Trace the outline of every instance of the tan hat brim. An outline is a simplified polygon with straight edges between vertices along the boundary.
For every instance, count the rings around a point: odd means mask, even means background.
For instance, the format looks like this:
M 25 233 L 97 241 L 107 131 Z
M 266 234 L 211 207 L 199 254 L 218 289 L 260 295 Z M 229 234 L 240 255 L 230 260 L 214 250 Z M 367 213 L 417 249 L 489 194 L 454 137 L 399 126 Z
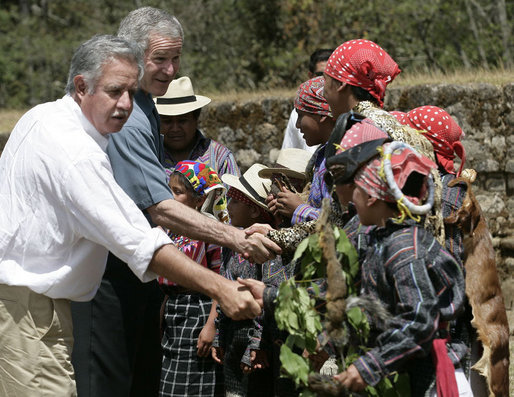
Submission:
M 205 106 L 211 102 L 211 99 L 207 97 L 199 95 L 196 95 L 192 98 L 163 98 L 159 97 L 154 99 L 158 113 L 165 116 L 175 116 L 184 114 L 189 113 Z M 185 99 L 187 101 L 182 101 Z
M 234 175 L 230 174 L 223 174 L 221 177 L 222 182 L 231 187 L 235 188 L 243 193 L 253 202 L 264 209 L 269 210 L 265 202 L 261 202 L 256 199 L 253 194 L 249 192 L 245 186 L 241 183 L 240 178 Z
M 303 180 L 307 179 L 305 173 L 301 173 L 287 168 L 266 168 L 264 169 L 259 171 L 258 175 L 262 178 L 267 178 L 267 179 L 271 178 L 272 174 L 276 173 L 280 173 L 292 178 L 294 178 Z

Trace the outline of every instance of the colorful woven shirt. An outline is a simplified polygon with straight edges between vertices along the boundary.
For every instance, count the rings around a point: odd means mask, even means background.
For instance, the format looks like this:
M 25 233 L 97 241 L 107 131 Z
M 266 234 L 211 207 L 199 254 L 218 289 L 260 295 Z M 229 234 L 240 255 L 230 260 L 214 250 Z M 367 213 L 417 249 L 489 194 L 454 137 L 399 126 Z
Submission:
M 263 281 L 267 285 L 278 287 L 282 281 L 285 281 L 293 275 L 290 267 L 283 265 L 281 256 L 278 256 L 274 259 L 266 262 L 261 265 L 252 263 L 240 254 L 230 251 L 223 254 L 224 258 L 220 270 L 220 275 L 230 280 L 237 280 L 238 277 L 244 279 L 251 278 Z M 264 314 L 252 320 L 248 320 L 238 321 L 232 320 L 218 309 L 218 316 L 216 320 L 217 332 L 213 345 L 223 347 L 231 341 L 226 340 L 226 335 L 231 334 L 230 330 L 240 329 L 243 327 L 248 327 L 248 343 L 245 354 L 240 360 L 249 365 L 249 360 L 250 350 L 257 350 L 262 348 L 261 344 L 264 319 Z
M 316 157 L 314 167 L 313 177 L 308 198 L 307 203 L 299 205 L 295 210 L 291 219 L 291 225 L 312 220 L 317 220 L 321 212 L 321 205 L 323 198 L 331 198 L 330 192 L 324 180 L 324 176 L 326 172 L 326 163 L 324 155 L 326 144 L 321 146 L 320 146 L 314 155 Z
M 454 320 L 463 309 L 465 300 L 464 277 L 461 267 L 445 249 L 439 245 L 433 235 L 410 220 L 402 224 L 396 224 L 389 219 L 385 227 L 377 227 L 370 231 L 369 236 L 370 247 L 361 265 L 361 295 L 365 294 L 379 300 L 392 315 L 385 330 L 377 330 L 373 326 L 369 345 L 373 348 L 353 362 L 367 384 L 376 385 L 380 379 L 394 371 L 407 371 L 410 377 L 412 395 L 423 395 L 424 390 L 419 390 L 421 384 L 428 386 L 419 379 L 427 377 L 426 368 L 422 369 L 425 357 L 431 360 L 430 354 L 433 339 L 437 337 L 437 332 L 441 322 Z M 448 354 L 454 364 L 459 363 L 468 350 L 463 343 L 453 342 L 448 345 Z
M 196 143 L 187 159 L 204 163 L 216 171 L 219 177 L 226 173 L 240 176 L 240 171 L 234 156 L 230 150 L 218 142 L 206 137 L 200 130 L 197 130 L 197 134 Z M 172 173 L 177 163 L 173 158 L 169 152 L 165 149 L 163 166 L 164 166 L 168 173 Z
M 187 237 L 169 233 L 170 237 L 178 249 L 190 258 L 201 265 L 217 273 L 220 271 L 221 259 L 221 247 L 214 244 L 209 244 L 202 241 L 194 240 Z M 160 284 L 171 286 L 178 285 L 161 276 L 159 276 L 158 280 Z

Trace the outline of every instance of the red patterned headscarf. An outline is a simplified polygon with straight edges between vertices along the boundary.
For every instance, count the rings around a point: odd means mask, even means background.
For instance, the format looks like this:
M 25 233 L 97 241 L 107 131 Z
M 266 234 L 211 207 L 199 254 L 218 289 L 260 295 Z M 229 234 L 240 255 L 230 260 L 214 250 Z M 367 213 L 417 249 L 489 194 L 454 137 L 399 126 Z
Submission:
M 438 167 L 431 160 L 421 155 L 409 148 L 404 147 L 393 152 L 391 156 L 391 166 L 394 179 L 400 190 L 404 187 L 411 173 L 416 172 L 426 177 L 430 174 L 431 169 Z M 383 159 L 379 157 L 371 161 L 357 172 L 354 179 L 355 184 L 360 187 L 367 193 L 373 197 L 390 202 L 396 202 L 394 195 L 387 183 L 383 174 Z M 418 204 L 424 196 L 426 192 L 426 184 L 424 189 L 422 189 L 417 196 L 407 196 L 414 204 Z M 386 143 L 384 147 L 390 144 Z
M 359 39 L 348 41 L 342 44 L 333 52 L 328 61 L 325 70 L 326 74 L 339 81 L 362 88 L 369 92 L 378 102 L 382 108 L 386 87 L 401 71 L 395 61 L 379 46 L 375 43 L 368 40 Z
M 438 163 L 449 173 L 459 176 L 463 168 L 466 156 L 464 148 L 460 140 L 463 135 L 463 131 L 451 116 L 444 110 L 435 106 L 422 106 L 412 110 L 407 113 L 407 124 L 416 129 L 421 131 L 432 143 Z M 455 154 L 461 159 L 459 170 L 455 172 L 454 162 Z
M 371 119 L 365 118 L 360 122 L 356 123 L 349 128 L 344 135 L 338 148 L 336 154 L 367 141 L 388 137 L 387 133 L 374 125 Z
M 323 95 L 324 83 L 324 76 L 318 76 L 301 84 L 298 89 L 294 105 L 296 109 L 309 113 L 332 117 L 330 110 L 329 105 Z

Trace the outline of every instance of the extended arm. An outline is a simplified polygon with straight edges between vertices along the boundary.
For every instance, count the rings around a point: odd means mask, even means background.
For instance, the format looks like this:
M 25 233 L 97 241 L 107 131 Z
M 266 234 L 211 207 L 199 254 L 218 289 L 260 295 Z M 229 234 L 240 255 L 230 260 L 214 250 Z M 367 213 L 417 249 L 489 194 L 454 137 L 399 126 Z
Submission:
M 209 218 L 194 210 L 172 199 L 168 199 L 160 202 L 148 208 L 147 211 L 155 224 L 165 227 L 171 230 L 175 233 L 185 235 L 191 238 L 223 246 L 244 254 L 254 262 L 261 263 L 275 256 L 275 254 L 280 253 L 280 247 L 264 236 L 258 233 L 248 236 L 244 231 Z

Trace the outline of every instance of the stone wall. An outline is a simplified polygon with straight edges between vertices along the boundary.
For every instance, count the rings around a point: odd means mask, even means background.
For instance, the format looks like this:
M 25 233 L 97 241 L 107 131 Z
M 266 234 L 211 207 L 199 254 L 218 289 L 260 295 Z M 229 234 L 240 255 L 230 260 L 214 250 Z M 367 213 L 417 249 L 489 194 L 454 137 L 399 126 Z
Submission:
M 390 89 L 386 96 L 385 109 L 406 111 L 422 105 L 435 105 L 444 108 L 455 118 L 465 133 L 463 141 L 467 156 L 466 168 L 474 168 L 478 174 L 475 193 L 488 220 L 500 266 L 500 271 L 504 279 L 514 272 L 514 165 L 514 135 L 512 135 L 514 123 L 514 82 L 502 87 L 486 84 L 479 84 L 462 86 L 449 84 L 439 85 L 423 85 L 414 87 Z M 211 103 L 202 114 L 201 127 L 210 136 L 229 147 L 235 154 L 243 170 L 255 162 L 270 164 L 276 158 L 277 150 L 281 145 L 283 134 L 292 106 L 293 98 L 269 98 L 258 100 L 233 102 Z

